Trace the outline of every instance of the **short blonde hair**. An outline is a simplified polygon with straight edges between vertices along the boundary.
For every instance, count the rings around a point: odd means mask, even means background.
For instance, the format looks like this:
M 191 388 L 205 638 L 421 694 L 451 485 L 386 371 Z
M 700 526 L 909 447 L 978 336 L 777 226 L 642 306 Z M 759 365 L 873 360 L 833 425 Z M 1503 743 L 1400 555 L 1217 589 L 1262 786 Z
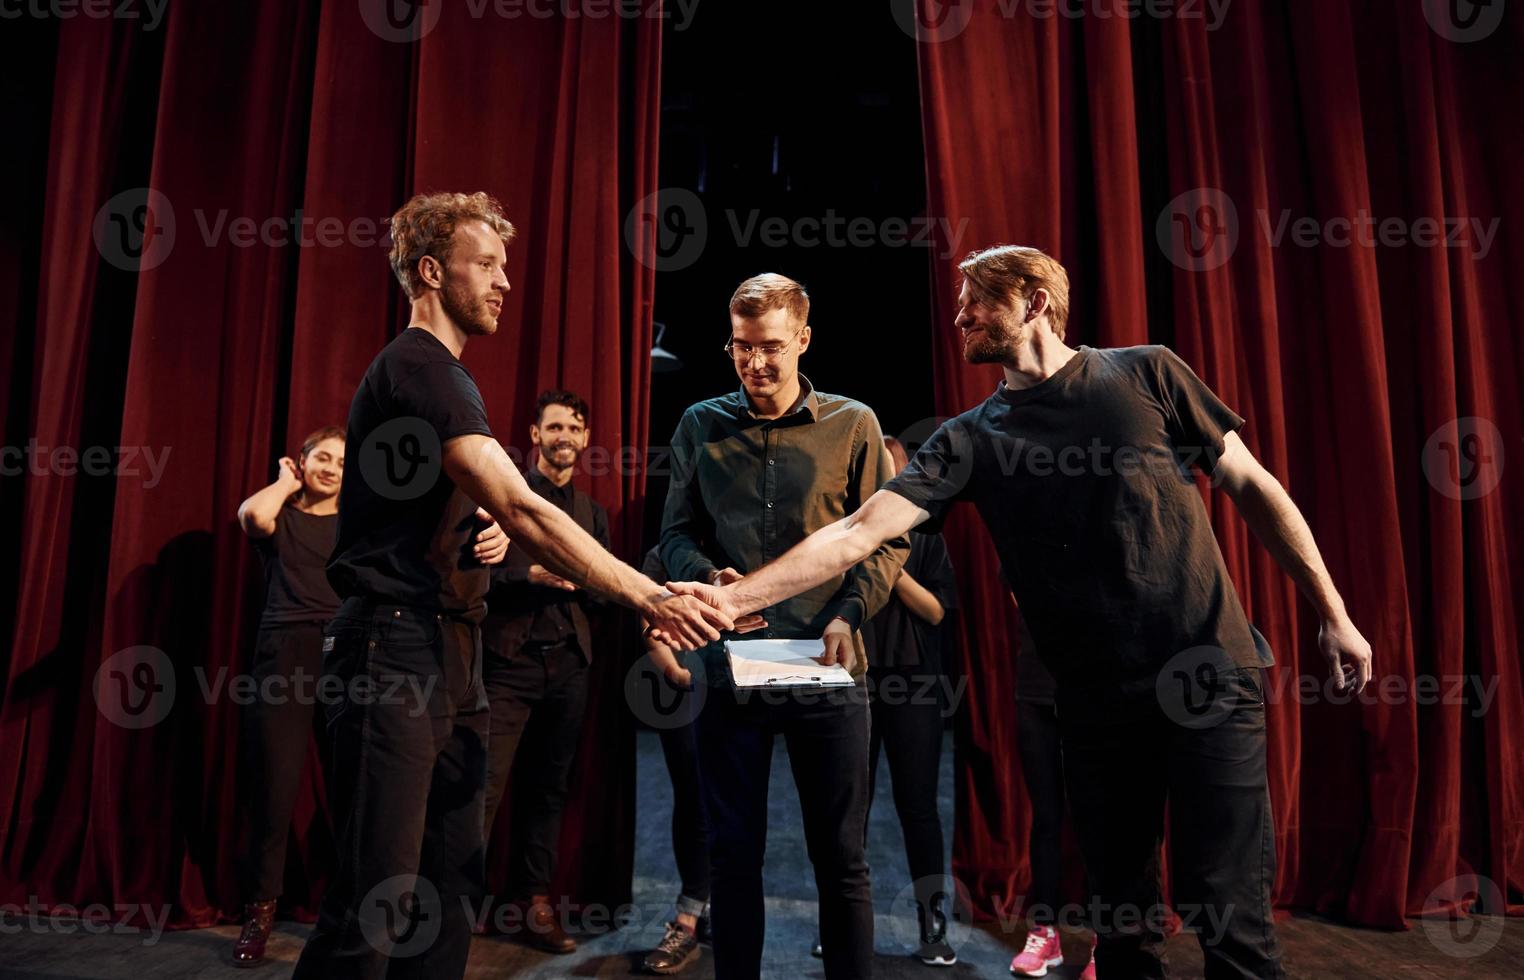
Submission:
M 393 215 L 390 226 L 391 246 L 389 258 L 393 270 L 409 299 L 417 299 L 425 289 L 417 264 L 423 256 L 432 256 L 442 264 L 447 264 L 457 225 L 462 222 L 476 220 L 486 223 L 501 239 L 505 245 L 512 241 L 516 230 L 504 216 L 499 202 L 484 192 L 470 194 L 446 192 L 415 196 Z
M 729 309 L 730 314 L 754 319 L 776 309 L 785 309 L 793 321 L 803 324 L 807 322 L 810 308 L 809 296 L 802 284 L 788 277 L 773 273 L 765 273 L 753 277 L 741 283 L 730 300 Z
M 1063 265 L 1039 249 L 1023 246 L 1001 245 L 970 253 L 958 266 L 975 298 L 984 302 L 1013 304 L 1017 298 L 1029 300 L 1039 287 L 1047 291 L 1049 300 L 1046 312 L 1054 332 L 1060 339 L 1064 336 L 1069 316 L 1069 280 Z

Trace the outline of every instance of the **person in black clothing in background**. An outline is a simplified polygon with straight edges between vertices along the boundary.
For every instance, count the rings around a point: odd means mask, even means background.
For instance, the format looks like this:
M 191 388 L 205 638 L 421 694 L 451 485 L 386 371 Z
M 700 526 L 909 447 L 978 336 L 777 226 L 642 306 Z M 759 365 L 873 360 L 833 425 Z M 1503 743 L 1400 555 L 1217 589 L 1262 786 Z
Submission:
M 291 817 L 313 727 L 316 683 L 321 673 L 322 629 L 340 604 L 327 580 L 324 569 L 335 540 L 345 450 L 343 430 L 329 425 L 308 435 L 296 459 L 281 457 L 276 481 L 246 499 L 237 510 L 240 527 L 252 541 L 265 569 L 266 597 L 250 672 L 260 691 L 278 692 L 280 697 L 254 699 L 242 712 L 242 760 L 238 783 L 246 821 L 247 840 L 241 870 L 246 922 L 233 950 L 234 965 L 249 966 L 262 962 L 282 887 Z
M 1028 857 L 1032 880 L 1025 904 L 1029 926 L 1024 949 L 1013 958 L 1010 969 L 1014 976 L 1041 977 L 1063 962 L 1060 936 L 1056 927 L 1063 873 L 1062 833 L 1067 809 L 1063 780 L 1060 735 L 1055 699 L 1055 681 L 1039 657 L 1024 616 L 1019 616 L 1016 643 L 1016 692 L 1018 744 L 1023 780 L 1033 810 L 1028 842 Z M 1093 939 L 1089 959 L 1078 980 L 1096 980 Z
M 359 384 L 347 418 L 346 455 L 356 477 L 343 481 L 337 542 L 326 571 L 342 605 L 324 633 L 324 671 L 345 697 L 326 708 L 333 753 L 331 791 L 339 862 L 294 975 L 299 980 L 402 977 L 454 980 L 464 976 L 471 932 L 469 911 L 484 899 L 484 793 L 489 714 L 482 676 L 481 631 L 491 564 L 501 561 L 508 548 L 505 530 L 546 567 L 579 585 L 629 605 L 685 650 L 719 639 L 721 630 L 756 628 L 758 617 L 738 622 L 699 601 L 662 587 L 615 559 L 566 514 L 534 492 L 491 433 L 479 389 L 459 357 L 469 337 L 494 334 L 508 293 L 505 246 L 514 230 L 489 195 L 440 193 L 413 197 L 391 220 L 391 264 L 411 303 L 410 325 L 376 356 Z
M 868 660 L 871 720 L 868 766 L 871 804 L 881 750 L 887 756 L 895 808 L 900 819 L 920 924 L 921 946 L 916 956 L 928 966 L 955 965 L 957 956 L 946 939 L 946 890 L 942 827 L 937 807 L 940 762 L 945 718 L 941 635 L 944 618 L 956 604 L 956 580 L 942 535 L 911 532 L 909 553 L 886 606 L 862 626 Z M 892 461 L 891 475 L 899 473 L 909 462 L 904 446 L 895 438 L 883 439 Z
M 516 816 L 507 896 L 520 907 L 510 929 L 535 947 L 554 953 L 573 953 L 577 943 L 561 928 L 548 894 L 557 857 L 562 814 L 581 733 L 593 650 L 593 620 L 603 602 L 532 560 L 522 549 L 510 548 L 507 559 L 493 571 L 484 631 L 486 654 L 484 680 L 491 709 L 484 833 L 489 838 L 512 772 L 519 771 L 512 808 Z M 588 441 L 589 408 L 582 398 L 566 390 L 541 393 L 529 434 L 539 453 L 535 464 L 525 476 L 531 489 L 565 513 L 607 550 L 609 546 L 608 514 L 603 507 L 572 484 L 572 476 Z M 533 751 L 519 759 L 521 745 Z
M 653 973 L 667 975 L 678 973 L 701 957 L 699 943 L 708 939 L 710 885 L 709 828 L 700 785 L 695 709 L 700 701 L 685 696 L 677 709 L 684 714 L 669 719 L 658 730 L 673 794 L 671 829 L 674 856 L 680 880 L 680 890 L 675 907 L 676 914 L 657 947 L 644 958 L 642 967 Z M 662 665 L 666 681 L 682 691 L 693 688 L 692 674 L 657 637 L 646 635 L 643 641 L 653 663 Z M 669 578 L 657 545 L 646 554 L 641 571 L 657 582 Z

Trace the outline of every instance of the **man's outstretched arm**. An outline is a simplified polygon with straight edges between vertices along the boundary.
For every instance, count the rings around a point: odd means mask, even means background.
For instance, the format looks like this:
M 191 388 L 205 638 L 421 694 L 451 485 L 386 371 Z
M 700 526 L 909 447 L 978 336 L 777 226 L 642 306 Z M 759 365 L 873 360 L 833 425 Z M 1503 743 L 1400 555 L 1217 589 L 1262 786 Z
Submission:
M 738 627 L 733 618 L 693 597 L 671 593 L 613 556 L 563 512 L 542 499 L 530 488 L 497 440 L 481 435 L 469 435 L 452 438 L 444 444 L 444 469 L 457 486 L 497 520 L 517 545 L 523 547 L 554 573 L 633 608 L 659 629 L 680 649 L 693 649 L 720 638 L 720 631 Z
M 1236 432 L 1229 432 L 1224 439 L 1224 450 L 1213 476 L 1228 494 L 1252 531 L 1317 610 L 1321 619 L 1319 646 L 1340 689 L 1352 683 L 1358 693 L 1371 678 L 1371 647 L 1353 623 L 1323 561 L 1306 520 L 1279 481 L 1258 462 Z
M 672 590 L 701 597 L 734 618 L 761 610 L 814 587 L 842 573 L 875 552 L 885 541 L 898 537 L 929 518 L 929 513 L 899 494 L 880 489 L 854 513 L 810 535 L 776 561 L 728 586 L 716 587 L 693 583 L 673 583 Z

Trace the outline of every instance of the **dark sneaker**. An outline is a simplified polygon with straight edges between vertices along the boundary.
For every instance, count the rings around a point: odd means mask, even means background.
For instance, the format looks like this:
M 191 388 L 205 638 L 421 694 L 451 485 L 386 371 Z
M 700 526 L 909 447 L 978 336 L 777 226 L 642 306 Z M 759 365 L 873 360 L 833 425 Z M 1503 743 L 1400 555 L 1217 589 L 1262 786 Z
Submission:
M 942 967 L 954 965 L 957 961 L 957 955 L 946 939 L 946 917 L 938 907 L 928 916 L 922 915 L 921 944 L 916 956 L 925 965 Z
M 670 975 L 678 973 L 698 959 L 701 954 L 696 935 L 683 928 L 676 922 L 667 923 L 666 933 L 656 948 L 644 958 L 643 965 L 647 971 L 661 975 Z
M 821 943 L 818 938 L 817 939 L 811 948 L 811 956 L 815 958 L 823 958 L 823 948 Z
M 703 944 L 711 943 L 712 937 L 711 918 L 709 913 L 705 913 L 704 915 L 698 918 L 696 928 L 696 937 L 699 942 Z

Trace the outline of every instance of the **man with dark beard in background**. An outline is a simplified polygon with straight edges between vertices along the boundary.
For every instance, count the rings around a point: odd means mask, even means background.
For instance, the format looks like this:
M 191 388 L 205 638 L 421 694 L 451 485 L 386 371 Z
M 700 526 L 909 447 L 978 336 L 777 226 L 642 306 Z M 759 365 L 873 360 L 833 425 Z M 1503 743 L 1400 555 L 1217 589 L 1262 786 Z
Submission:
M 556 862 L 562 815 L 580 737 L 593 652 L 593 622 L 603 602 L 535 561 L 521 549 L 511 548 L 506 560 L 494 570 L 484 630 L 485 650 L 484 680 L 491 709 L 486 798 L 485 834 L 489 838 L 510 777 L 514 772 L 513 827 L 507 895 L 518 906 L 509 928 L 529 944 L 552 953 L 572 953 L 577 945 L 560 924 L 549 890 Z M 531 489 L 566 514 L 605 548 L 609 547 L 608 514 L 602 506 L 573 485 L 572 478 L 589 438 L 587 402 L 572 392 L 552 390 L 540 394 L 530 435 L 539 455 L 526 477 Z

